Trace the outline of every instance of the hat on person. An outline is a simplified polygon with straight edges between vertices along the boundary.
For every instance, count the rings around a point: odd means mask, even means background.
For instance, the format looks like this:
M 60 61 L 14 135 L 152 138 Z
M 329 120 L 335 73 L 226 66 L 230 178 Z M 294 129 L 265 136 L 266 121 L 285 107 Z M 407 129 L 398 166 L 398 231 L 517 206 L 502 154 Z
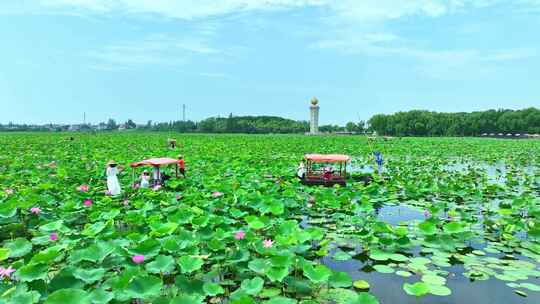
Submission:
M 117 164 L 114 160 L 110 160 L 107 164 L 108 165 L 117 165 Z

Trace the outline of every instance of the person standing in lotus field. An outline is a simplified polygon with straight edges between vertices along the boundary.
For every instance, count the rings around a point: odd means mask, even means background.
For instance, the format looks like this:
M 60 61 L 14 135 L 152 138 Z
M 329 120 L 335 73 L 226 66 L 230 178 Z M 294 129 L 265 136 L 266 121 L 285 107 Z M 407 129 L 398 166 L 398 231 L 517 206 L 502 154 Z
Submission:
M 119 181 L 117 177 L 120 168 L 117 168 L 117 163 L 113 160 L 112 160 L 107 163 L 106 173 L 107 179 L 107 186 L 109 194 L 113 196 L 119 195 L 121 192 L 121 187 Z
M 185 179 L 185 162 L 183 158 L 183 155 L 179 155 L 178 158 L 179 159 L 179 163 L 177 164 L 179 164 L 180 172 Z
M 376 162 L 378 167 L 378 171 L 379 175 L 382 175 L 383 167 L 383 157 L 381 152 L 377 151 L 375 151 L 374 154 Z

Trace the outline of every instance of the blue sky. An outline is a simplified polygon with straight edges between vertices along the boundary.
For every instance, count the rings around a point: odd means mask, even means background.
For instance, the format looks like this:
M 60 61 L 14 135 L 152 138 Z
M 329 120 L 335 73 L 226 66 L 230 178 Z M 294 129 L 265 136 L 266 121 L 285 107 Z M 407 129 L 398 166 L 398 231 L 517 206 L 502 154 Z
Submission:
M 181 105 L 186 103 L 188 119 L 199 120 L 210 116 L 243 115 L 276 115 L 296 119 L 308 119 L 309 100 L 315 95 L 320 100 L 322 124 L 339 124 L 368 118 L 374 114 L 416 109 L 443 111 L 470 111 L 494 108 L 521 108 L 540 105 L 540 0 L 274 0 L 20 0 L 0 2 L 0 33 L 2 40 L 0 51 L 0 123 L 14 122 L 45 123 L 51 122 L 74 123 L 81 122 L 84 111 L 91 122 L 105 121 L 110 117 L 122 122 L 130 118 L 139 123 L 179 119 Z

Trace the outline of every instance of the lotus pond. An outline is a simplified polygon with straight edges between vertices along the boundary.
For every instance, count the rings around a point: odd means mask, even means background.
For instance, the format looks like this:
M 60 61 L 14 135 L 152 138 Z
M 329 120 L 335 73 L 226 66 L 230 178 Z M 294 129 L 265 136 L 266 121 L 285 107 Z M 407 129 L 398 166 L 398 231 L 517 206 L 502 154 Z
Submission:
M 540 303 L 540 141 L 460 138 L 410 138 L 376 142 L 373 146 L 385 155 L 385 173 L 371 183 L 355 182 L 356 176 L 373 172 L 369 145 L 364 137 L 320 137 L 261 135 L 196 135 L 131 133 L 110 134 L 0 134 L 0 303 L 94 304 L 109 303 L 154 303 L 158 304 L 227 303 L 309 304 L 316 303 L 365 304 L 386 303 Z M 124 191 L 120 197 L 106 195 L 105 164 L 110 158 L 127 167 L 130 162 L 157 156 L 174 156 L 185 154 L 187 179 L 170 180 L 162 189 L 131 189 L 131 170 L 124 170 L 119 176 Z M 353 158 L 349 170 L 353 173 L 346 187 L 305 187 L 294 177 L 296 166 L 304 153 L 349 153 Z M 165 142 L 171 135 L 178 139 L 181 151 L 167 149 Z

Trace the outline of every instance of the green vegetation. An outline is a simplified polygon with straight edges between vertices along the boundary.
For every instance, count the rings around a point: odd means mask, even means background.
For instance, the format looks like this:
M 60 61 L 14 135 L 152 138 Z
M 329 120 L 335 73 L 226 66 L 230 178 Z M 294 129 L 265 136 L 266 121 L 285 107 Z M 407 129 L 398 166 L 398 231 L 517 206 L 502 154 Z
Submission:
M 405 112 L 400 112 L 389 115 L 379 114 L 372 117 L 369 121 L 371 129 L 376 131 L 380 134 L 398 136 L 475 136 L 487 133 L 523 133 L 535 134 L 540 133 L 540 110 L 535 108 L 529 108 L 521 110 L 491 110 L 479 112 L 465 113 L 441 113 L 418 110 Z
M 540 253 L 540 141 L 457 138 L 408 138 L 368 143 L 366 137 L 328 137 L 281 135 L 175 135 L 183 151 L 169 150 L 166 145 L 167 133 L 129 133 L 71 134 L 0 133 L 0 239 L 0 304 L 131 303 L 135 299 L 154 304 L 203 303 L 279 303 L 388 303 L 386 296 L 393 294 L 404 300 L 431 296 L 430 302 L 440 302 L 461 292 L 454 280 L 465 277 L 473 281 L 504 282 L 505 300 L 517 304 L 525 296 L 534 302 L 539 296 Z M 188 179 L 169 180 L 166 187 L 157 190 L 130 188 L 131 172 L 123 171 L 119 176 L 125 192 L 119 198 L 105 194 L 105 163 L 111 159 L 126 166 L 133 161 L 158 156 L 175 156 L 180 152 L 185 155 Z M 350 170 L 352 174 L 347 187 L 304 187 L 294 176 L 297 163 L 306 152 L 343 153 L 353 156 Z M 372 165 L 371 148 L 382 150 L 386 162 L 385 181 L 374 175 L 375 181 L 367 186 L 353 179 Z M 375 274 L 379 280 L 398 281 L 402 289 L 392 289 L 372 279 Z M 468 298 L 452 298 L 445 302 L 466 303 Z

